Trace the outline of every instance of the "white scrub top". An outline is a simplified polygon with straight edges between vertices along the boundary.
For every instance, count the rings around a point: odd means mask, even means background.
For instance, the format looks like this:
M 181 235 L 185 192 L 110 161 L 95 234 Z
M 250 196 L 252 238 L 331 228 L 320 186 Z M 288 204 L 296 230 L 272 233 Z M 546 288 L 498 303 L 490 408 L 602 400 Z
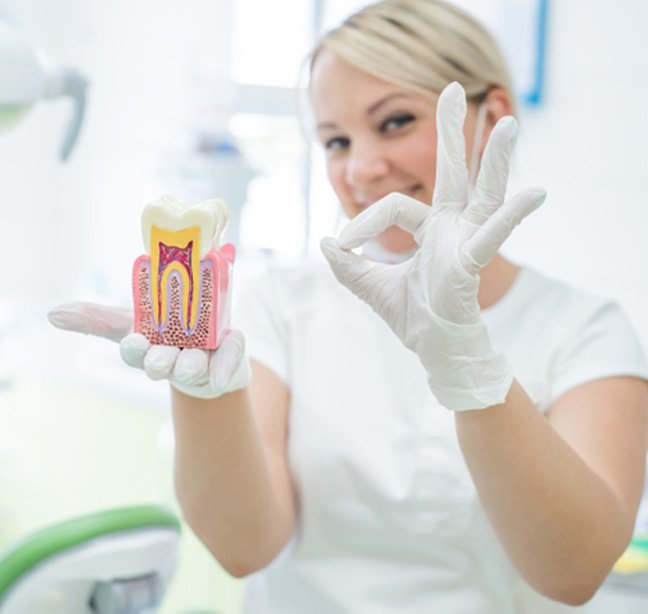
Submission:
M 299 502 L 298 524 L 290 543 L 271 565 L 246 579 L 244 610 L 250 614 L 421 614 L 426 613 L 461 614 L 557 613 L 577 610 L 541 597 L 522 580 L 507 558 L 484 515 L 456 439 L 453 414 L 439 405 L 427 386 L 426 374 L 415 355 L 405 348 L 380 317 L 335 280 L 325 264 L 267 273 L 244 291 L 235 304 L 234 325 L 246 334 L 250 356 L 273 370 L 290 387 L 289 458 Z M 494 306 L 483 312 L 495 348 L 507 356 L 518 379 L 543 412 L 564 391 L 589 380 L 615 375 L 634 375 L 648 379 L 648 365 L 631 329 L 618 306 L 577 291 L 523 268 L 509 292 Z

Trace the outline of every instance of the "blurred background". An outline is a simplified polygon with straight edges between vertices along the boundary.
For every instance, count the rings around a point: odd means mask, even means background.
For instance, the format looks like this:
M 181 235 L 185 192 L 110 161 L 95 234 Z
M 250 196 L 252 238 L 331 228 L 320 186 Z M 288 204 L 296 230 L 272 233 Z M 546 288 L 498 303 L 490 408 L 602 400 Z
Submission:
M 271 262 L 288 263 L 318 256 L 319 238 L 335 232 L 341 221 L 335 196 L 326 183 L 321 150 L 310 140 L 302 61 L 317 35 L 366 2 L 354 0 L 138 0 L 0 0 L 0 16 L 58 64 L 78 71 L 88 82 L 85 113 L 77 141 L 65 163 L 59 155 L 75 107 L 66 95 L 23 107 L 21 122 L 0 134 L 0 261 L 4 263 L 0 291 L 0 547 L 44 524 L 96 509 L 142 501 L 160 501 L 175 506 L 171 485 L 171 442 L 167 389 L 122 365 L 114 345 L 53 330 L 44 318 L 48 308 L 67 300 L 86 300 L 131 306 L 131 264 L 143 250 L 139 220 L 143 206 L 166 192 L 194 202 L 219 196 L 229 202 L 233 217 L 225 237 L 238 247 L 237 286 Z M 648 83 L 646 79 L 648 4 L 634 1 L 463 0 L 457 3 L 479 16 L 497 35 L 511 63 L 518 92 L 521 130 L 511 177 L 510 191 L 532 184 L 544 186 L 550 194 L 544 206 L 516 230 L 503 251 L 511 258 L 597 294 L 618 299 L 648 350 L 648 201 L 644 182 L 648 173 Z M 239 584 L 220 570 L 185 527 L 179 567 L 163 612 L 198 611 L 237 614 Z

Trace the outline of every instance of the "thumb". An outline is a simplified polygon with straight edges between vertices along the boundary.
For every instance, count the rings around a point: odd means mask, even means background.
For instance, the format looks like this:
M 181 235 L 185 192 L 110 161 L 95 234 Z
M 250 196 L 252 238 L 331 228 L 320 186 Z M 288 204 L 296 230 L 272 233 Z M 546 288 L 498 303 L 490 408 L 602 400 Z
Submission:
M 230 330 L 217 350 L 212 353 L 209 365 L 209 372 L 210 384 L 215 390 L 231 392 L 248 386 L 251 379 L 251 370 L 245 347 L 245 338 L 239 330 Z
M 133 326 L 133 315 L 130 309 L 106 306 L 94 303 L 76 301 L 60 305 L 52 309 L 47 316 L 49 321 L 58 328 L 105 338 L 115 342 L 120 342 L 131 330 Z

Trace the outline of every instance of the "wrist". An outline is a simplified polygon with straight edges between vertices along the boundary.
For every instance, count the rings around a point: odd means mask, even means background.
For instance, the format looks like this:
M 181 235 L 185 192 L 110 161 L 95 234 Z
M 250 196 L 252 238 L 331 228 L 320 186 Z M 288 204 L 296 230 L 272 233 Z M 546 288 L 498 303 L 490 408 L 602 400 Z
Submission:
M 464 388 L 459 387 L 453 388 L 444 383 L 440 384 L 436 379 L 429 377 L 427 382 L 435 396 L 441 405 L 448 409 L 461 412 L 475 410 L 484 410 L 504 403 L 511 388 L 514 379 L 512 374 L 507 373 L 490 384 L 480 388 L 476 387 Z
M 493 349 L 485 323 L 481 320 L 473 324 L 461 325 L 447 321 L 433 314 L 429 314 L 428 326 L 418 334 L 412 348 L 417 354 L 428 374 L 428 384 L 440 404 L 449 409 L 457 411 L 484 409 L 504 402 L 512 384 L 513 378 L 511 366 L 504 356 Z
M 185 382 L 173 377 L 169 378 L 172 387 L 188 396 L 205 400 L 214 399 L 226 394 L 247 388 L 251 380 L 251 367 L 246 353 L 241 347 L 241 352 L 230 353 L 219 350 L 212 354 L 210 359 L 207 380 L 198 384 Z

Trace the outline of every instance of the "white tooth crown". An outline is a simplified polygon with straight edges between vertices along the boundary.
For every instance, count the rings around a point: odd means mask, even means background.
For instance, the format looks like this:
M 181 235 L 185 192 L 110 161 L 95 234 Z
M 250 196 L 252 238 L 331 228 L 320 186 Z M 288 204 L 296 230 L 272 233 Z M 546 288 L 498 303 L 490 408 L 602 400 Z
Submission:
M 197 228 L 200 248 L 199 252 L 201 260 L 212 247 L 218 248 L 221 236 L 229 220 L 229 210 L 224 200 L 214 199 L 195 204 L 179 200 L 169 195 L 165 195 L 144 207 L 141 219 L 142 234 L 146 253 L 151 256 L 151 231 L 153 226 L 174 233 L 189 228 Z

